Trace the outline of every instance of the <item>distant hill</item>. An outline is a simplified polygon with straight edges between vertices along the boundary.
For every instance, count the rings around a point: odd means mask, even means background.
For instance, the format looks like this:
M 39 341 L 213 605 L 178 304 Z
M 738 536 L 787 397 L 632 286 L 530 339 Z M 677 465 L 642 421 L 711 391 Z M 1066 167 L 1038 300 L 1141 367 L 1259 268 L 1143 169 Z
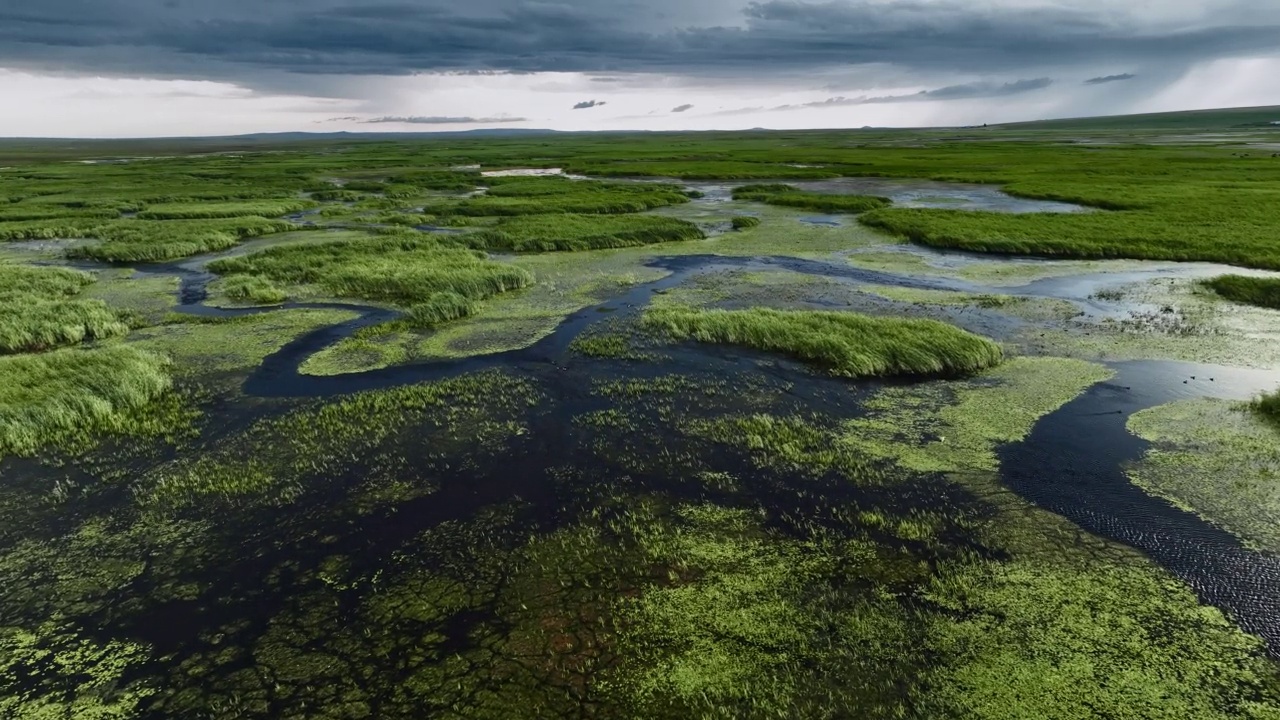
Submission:
M 1037 130 L 1138 130 L 1142 129 L 1161 130 L 1198 130 L 1263 128 L 1280 127 L 1272 124 L 1280 121 L 1280 106 L 1250 107 L 1111 116 L 1085 117 L 1002 124 L 990 126 L 1002 129 Z

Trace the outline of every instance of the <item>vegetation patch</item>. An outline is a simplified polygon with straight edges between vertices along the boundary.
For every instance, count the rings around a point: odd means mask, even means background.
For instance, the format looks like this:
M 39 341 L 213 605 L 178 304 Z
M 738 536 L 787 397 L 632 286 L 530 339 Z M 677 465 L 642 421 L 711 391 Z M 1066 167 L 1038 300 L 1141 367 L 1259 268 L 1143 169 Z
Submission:
M 287 293 L 268 279 L 252 275 L 234 275 L 223 280 L 219 286 L 222 292 L 230 299 L 251 304 L 271 305 L 283 303 L 288 297 Z
M 1133 433 L 1153 443 L 1141 461 L 1128 470 L 1131 480 L 1148 492 L 1168 500 L 1232 532 L 1249 543 L 1273 552 L 1280 551 L 1280 438 L 1275 425 L 1239 404 L 1220 400 L 1202 399 L 1178 402 L 1144 410 L 1131 416 L 1128 426 Z
M 137 214 L 138 218 L 144 220 L 208 219 L 255 217 L 275 217 L 298 212 L 315 207 L 316 203 L 303 200 L 282 200 L 278 201 L 236 202 L 230 203 L 165 203 L 152 205 Z
M 176 221 L 122 220 L 95 228 L 91 234 L 104 242 L 70 249 L 67 255 L 109 262 L 161 262 L 206 253 L 229 249 L 245 238 L 300 229 L 286 220 L 270 220 L 258 217 L 239 217 L 219 220 L 180 220 Z
M 1016 357 L 960 386 L 938 384 L 884 389 L 865 404 L 869 414 L 846 423 L 840 441 L 869 456 L 892 461 L 913 471 L 930 472 L 996 471 L 999 465 L 995 452 L 999 445 L 1023 440 L 1038 419 L 1062 406 L 1095 384 L 1113 376 L 1113 372 L 1099 364 L 1073 359 Z
M 501 221 L 491 229 L 468 234 L 466 239 L 487 248 L 520 252 L 575 251 L 631 247 L 668 242 L 702 239 L 706 236 L 695 224 L 681 219 L 648 215 L 628 215 L 601 217 L 568 214 L 564 215 L 519 217 Z
M 116 345 L 89 350 L 66 349 L 35 355 L 0 356 L 0 375 L 7 380 L 0 387 L 0 455 L 32 455 L 44 447 L 93 438 L 103 433 L 127 431 L 132 412 L 143 408 L 167 392 L 171 386 L 168 361 L 160 356 L 125 345 Z
M 654 183 L 630 183 L 626 184 L 574 181 L 558 178 L 516 178 L 505 183 L 495 184 L 486 194 L 466 199 L 430 199 L 423 203 L 422 212 L 435 215 L 490 216 L 509 216 L 555 214 L 615 214 L 636 213 L 664 206 L 687 203 L 689 198 L 679 187 Z
M 1242 303 L 1273 309 L 1280 309 L 1280 279 L 1252 277 L 1237 275 L 1224 275 L 1203 282 L 1203 285 L 1224 298 L 1233 302 Z
M 999 344 L 937 321 L 871 317 L 852 313 L 815 311 L 782 311 L 758 308 L 747 310 L 701 310 L 679 306 L 651 309 L 644 314 L 643 325 L 678 339 L 690 338 L 704 342 L 735 344 L 790 355 L 818 365 L 837 375 L 848 377 L 910 375 L 957 375 L 970 373 L 999 364 L 1004 356 Z
M 760 226 L 762 222 L 760 218 L 751 216 L 736 216 L 731 219 L 731 225 L 734 230 L 744 230 Z
M 272 248 L 245 256 L 215 261 L 208 266 L 214 272 L 229 276 L 252 275 L 272 282 L 293 285 L 317 285 L 331 295 L 392 303 L 413 309 L 409 316 L 432 325 L 469 314 L 477 301 L 526 286 L 532 282 L 532 275 L 518 267 L 490 260 L 480 251 L 442 246 L 436 238 L 416 233 L 391 235 L 368 239 Z
M 129 328 L 100 300 L 71 299 L 95 279 L 89 274 L 68 269 L 26 267 L 0 264 L 0 354 L 39 352 L 86 341 L 103 339 L 126 334 Z
M 767 204 L 804 209 L 827 213 L 847 213 L 854 214 L 887 207 L 892 203 L 889 198 L 874 196 L 827 194 L 801 191 L 793 186 L 782 184 L 756 184 L 737 187 L 733 191 L 733 198 L 737 200 L 763 202 Z

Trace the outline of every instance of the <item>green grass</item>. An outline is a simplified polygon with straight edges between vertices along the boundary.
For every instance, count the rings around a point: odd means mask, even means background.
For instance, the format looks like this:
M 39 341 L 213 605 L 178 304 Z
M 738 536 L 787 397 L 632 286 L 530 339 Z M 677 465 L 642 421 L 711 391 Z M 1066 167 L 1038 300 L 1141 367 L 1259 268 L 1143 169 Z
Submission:
M 745 216 L 734 216 L 731 221 L 732 228 L 735 230 L 743 230 L 753 228 L 759 226 L 762 222 L 759 217 Z
M 680 219 L 647 215 L 595 216 L 567 214 L 547 216 L 531 216 L 506 219 L 489 229 L 470 234 L 466 238 L 485 248 L 520 252 L 571 251 L 629 247 L 668 242 L 702 239 L 706 236 L 695 224 Z
M 491 216 L 511 216 L 572 213 L 579 214 L 614 214 L 635 213 L 660 207 L 690 202 L 688 197 L 678 186 L 654 183 L 631 183 L 627 184 L 574 181 L 561 178 L 510 178 L 511 182 L 503 182 L 506 178 L 489 178 L 494 184 L 485 195 L 462 200 L 444 199 L 430 199 L 423 203 L 423 212 L 436 215 Z
M 1251 277 L 1236 275 L 1223 275 L 1203 282 L 1202 284 L 1227 300 L 1272 309 L 1280 309 L 1280 279 Z
M 225 219 L 160 221 L 146 220 L 122 220 L 99 227 L 92 231 L 92 235 L 103 240 L 100 244 L 78 247 L 68 252 L 69 256 L 111 262 L 159 262 L 228 249 L 239 243 L 242 239 L 301 229 L 286 220 L 274 220 L 258 217 L 238 217 Z
M 418 319 L 432 325 L 469 314 L 474 308 L 474 303 L 505 292 L 525 287 L 533 281 L 527 271 L 508 264 L 492 261 L 479 251 L 441 245 L 438 239 L 419 233 L 371 237 L 367 239 L 278 247 L 241 257 L 223 259 L 210 264 L 211 271 L 232 277 L 250 276 L 285 285 L 315 285 L 329 295 L 392 303 L 412 310 L 410 319 Z
M 1280 424 L 1280 389 L 1269 393 L 1264 393 L 1250 403 L 1250 407 L 1254 412 L 1275 423 Z
M 887 207 L 892 203 L 888 198 L 875 196 L 827 194 L 802 191 L 790 185 L 776 184 L 741 185 L 733 190 L 733 199 L 738 200 L 755 201 L 773 205 L 811 210 L 829 213 L 849 213 L 856 214 Z
M 679 339 L 691 338 L 704 342 L 734 344 L 768 351 L 779 352 L 819 365 L 837 375 L 848 377 L 913 375 L 957 375 L 971 373 L 1001 363 L 1004 354 L 996 343 L 943 323 L 929 320 L 879 318 L 844 312 L 755 310 L 701 310 L 683 307 L 667 307 L 648 310 L 643 317 L 644 326 Z
M 74 299 L 83 289 L 94 282 L 93 276 L 77 270 L 0 264 L 0 354 L 39 352 L 87 341 L 119 336 L 128 333 L 128 326 L 101 300 Z
M 82 289 L 94 282 L 94 277 L 86 272 L 64 268 L 31 267 L 4 263 L 0 263 L 0 300 L 34 296 L 48 299 L 78 295 Z
M 0 300 L 0 354 L 39 352 L 92 340 L 97 340 L 125 335 L 130 330 L 101 300 L 53 300 L 25 299 L 21 300 Z
M 282 303 L 288 298 L 288 294 L 266 278 L 249 275 L 235 275 L 224 280 L 221 285 L 222 291 L 228 298 L 253 304 L 270 305 Z
M 0 455 L 33 455 L 45 446 L 94 437 L 100 433 L 125 430 L 131 413 L 144 407 L 168 391 L 171 386 L 167 360 L 158 355 L 123 345 L 89 349 L 63 349 L 41 354 L 0 357 L 0 376 L 6 379 L 0 386 Z
M 276 217 L 316 207 L 316 203 L 304 200 L 270 201 L 219 203 L 169 203 L 153 205 L 138 213 L 138 218 L 145 220 L 209 219 L 253 217 Z

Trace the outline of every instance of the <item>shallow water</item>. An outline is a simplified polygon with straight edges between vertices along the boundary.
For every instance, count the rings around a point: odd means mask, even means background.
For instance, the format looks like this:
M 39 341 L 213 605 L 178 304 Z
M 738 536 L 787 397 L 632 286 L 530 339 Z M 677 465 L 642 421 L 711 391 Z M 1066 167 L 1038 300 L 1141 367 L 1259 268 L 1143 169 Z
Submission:
M 842 195 L 867 195 L 887 197 L 898 207 L 952 209 L 1013 213 L 1068 213 L 1093 212 L 1094 209 L 1069 203 L 1026 199 L 1009 195 L 993 185 L 968 184 L 913 180 L 900 180 L 880 178 L 839 178 L 827 180 L 758 180 L 728 183 L 685 182 L 687 186 L 705 195 L 693 202 L 717 203 L 731 201 L 734 187 L 753 184 L 778 182 L 791 185 L 803 191 Z

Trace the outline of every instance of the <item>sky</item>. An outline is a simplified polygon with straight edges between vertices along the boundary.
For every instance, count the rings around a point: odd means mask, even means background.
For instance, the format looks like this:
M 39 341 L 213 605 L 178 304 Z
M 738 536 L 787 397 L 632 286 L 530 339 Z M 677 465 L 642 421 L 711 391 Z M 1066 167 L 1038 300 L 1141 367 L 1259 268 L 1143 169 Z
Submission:
M 446 131 L 501 127 L 573 130 L 905 127 L 978 124 L 1061 117 L 1280 104 L 1280 3 L 1275 0 L 764 0 L 558 0 L 0 0 L 0 136 L 81 137 L 189 136 L 292 131 Z

